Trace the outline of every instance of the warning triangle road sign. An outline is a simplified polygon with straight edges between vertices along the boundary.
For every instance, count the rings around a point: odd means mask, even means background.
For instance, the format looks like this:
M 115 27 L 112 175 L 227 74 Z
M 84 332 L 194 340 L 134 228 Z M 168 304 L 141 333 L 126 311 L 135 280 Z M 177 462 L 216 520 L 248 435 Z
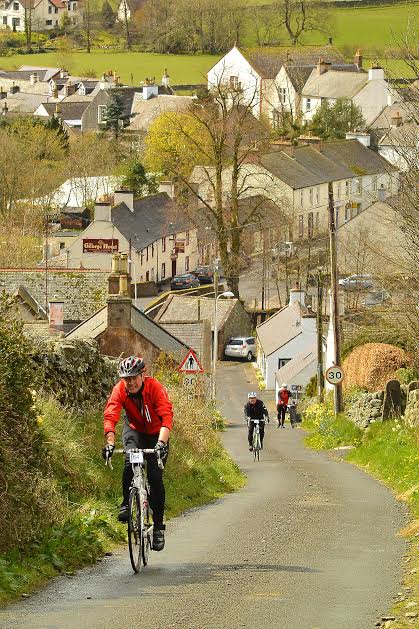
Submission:
M 196 355 L 193 350 L 189 350 L 188 354 L 185 357 L 179 367 L 178 370 L 183 373 L 203 373 L 204 371 Z

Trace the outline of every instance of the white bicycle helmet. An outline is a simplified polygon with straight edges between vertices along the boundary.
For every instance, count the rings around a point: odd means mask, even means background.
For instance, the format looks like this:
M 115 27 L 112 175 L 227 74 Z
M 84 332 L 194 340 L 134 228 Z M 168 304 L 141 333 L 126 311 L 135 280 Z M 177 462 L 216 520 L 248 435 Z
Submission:
M 255 392 L 249 392 L 248 395 L 248 399 L 255 398 L 257 398 L 257 393 Z
M 145 363 L 141 357 L 134 356 L 130 356 L 125 359 L 119 364 L 118 372 L 119 378 L 130 377 L 135 376 L 139 374 L 143 371 L 145 367 Z

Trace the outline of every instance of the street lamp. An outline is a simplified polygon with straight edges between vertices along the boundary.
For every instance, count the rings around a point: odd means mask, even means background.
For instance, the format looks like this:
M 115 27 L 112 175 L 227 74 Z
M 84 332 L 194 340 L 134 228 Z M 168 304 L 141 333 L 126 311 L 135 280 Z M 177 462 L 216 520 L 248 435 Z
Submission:
M 215 293 L 214 306 L 214 332 L 213 345 L 212 378 L 212 396 L 215 401 L 216 395 L 216 366 L 218 350 L 218 301 L 221 297 L 230 298 L 234 298 L 234 294 L 230 291 L 226 291 L 217 296 Z

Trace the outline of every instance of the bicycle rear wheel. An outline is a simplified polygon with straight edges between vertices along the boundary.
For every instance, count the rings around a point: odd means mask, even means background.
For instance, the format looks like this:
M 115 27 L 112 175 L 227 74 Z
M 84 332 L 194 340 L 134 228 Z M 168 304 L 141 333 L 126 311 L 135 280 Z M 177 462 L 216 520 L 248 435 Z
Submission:
M 138 573 L 141 569 L 142 550 L 143 542 L 142 510 L 140 498 L 139 494 L 136 488 L 132 488 L 130 493 L 129 502 L 128 538 L 129 551 L 131 564 L 134 572 Z

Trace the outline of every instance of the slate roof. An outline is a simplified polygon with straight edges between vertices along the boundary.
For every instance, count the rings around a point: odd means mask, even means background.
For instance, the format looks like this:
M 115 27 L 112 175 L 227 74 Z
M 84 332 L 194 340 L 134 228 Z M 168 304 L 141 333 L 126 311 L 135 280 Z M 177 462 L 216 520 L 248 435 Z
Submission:
M 408 123 L 397 127 L 393 127 L 381 137 L 378 143 L 379 146 L 393 146 L 417 148 L 419 141 L 419 126 L 412 123 Z M 403 155 L 399 156 L 403 158 Z
M 65 120 L 77 120 L 81 119 L 84 112 L 89 105 L 89 100 L 83 100 L 85 101 L 70 102 L 62 101 L 58 104 L 59 112 L 59 116 Z M 57 103 L 41 103 L 51 118 L 56 112 L 56 107 Z
M 356 177 L 363 175 L 384 173 L 398 169 L 375 152 L 369 149 L 357 140 L 338 140 L 340 141 L 326 142 L 316 146 L 304 146 L 295 148 L 292 156 L 281 152 L 275 152 L 261 156 L 260 164 L 279 179 L 294 189 L 316 185 L 327 182 Z
M 292 64 L 285 64 L 286 71 L 296 91 L 300 93 L 311 75 L 317 66 L 313 64 L 304 65 Z M 330 68 L 331 70 L 335 71 L 360 73 L 361 71 L 356 64 L 341 64 L 332 64 Z
M 59 68 L 40 66 L 23 65 L 19 67 L 19 71 L 30 71 L 30 73 L 37 72 L 39 76 L 41 81 L 48 81 L 60 72 Z M 41 80 L 41 72 L 44 71 L 43 77 Z
M 352 73 L 337 71 L 333 69 L 327 71 L 320 75 L 317 74 L 317 70 L 314 68 L 302 91 L 302 95 L 305 96 L 332 98 L 345 98 L 349 99 L 355 96 L 368 82 L 368 75 L 365 73 Z
M 134 211 L 131 211 L 123 202 L 112 209 L 112 222 L 123 235 L 128 239 L 136 250 L 140 251 L 160 238 L 189 230 L 191 226 L 191 220 L 184 211 L 180 210 L 176 204 L 167 193 L 162 192 L 134 201 Z
M 184 96 L 159 95 L 148 100 L 144 100 L 141 93 L 135 93 L 132 105 L 132 115 L 134 116 L 129 126 L 129 129 L 147 131 L 157 117 L 164 113 L 176 111 L 187 111 L 193 102 L 192 96 Z
M 132 305 L 131 308 L 131 324 L 132 328 L 158 348 L 163 351 L 176 354 L 180 353 L 185 354 L 185 350 L 190 350 L 187 345 L 172 335 L 155 321 Z M 65 338 L 76 339 L 95 339 L 107 329 L 107 306 L 106 306 L 94 314 L 88 319 L 80 324 L 67 334 Z
M 280 385 L 284 382 L 292 384 L 295 377 L 303 370 L 314 362 L 317 364 L 317 347 L 315 343 L 309 346 L 302 352 L 288 362 L 281 368 L 276 371 L 275 375 L 277 383 Z
M 264 47 L 244 49 L 238 48 L 243 55 L 263 78 L 275 78 L 281 68 L 284 64 L 306 65 L 315 64 L 322 58 L 333 63 L 344 63 L 345 61 L 341 53 L 329 45 L 309 45 L 305 46 L 290 46 Z
M 179 322 L 196 321 L 198 318 L 198 299 L 200 303 L 200 318 L 209 320 L 211 324 L 211 329 L 214 330 L 214 299 L 196 296 L 180 295 L 172 294 L 163 305 L 156 316 L 155 320 L 162 323 L 175 321 Z M 217 329 L 222 330 L 228 318 L 238 302 L 238 299 L 224 299 L 220 298 L 218 301 L 217 312 Z
M 2 104 L 7 103 L 9 111 L 17 112 L 22 113 L 28 113 L 33 114 L 38 107 L 45 99 L 45 94 L 34 94 L 28 93 L 18 92 L 13 95 L 8 95 L 7 98 L 1 101 Z
M 265 356 L 268 356 L 302 333 L 302 310 L 300 304 L 298 302 L 287 306 L 273 315 L 261 324 L 256 327 L 256 333 Z
M 413 121 L 415 117 L 415 105 L 408 102 L 400 102 L 387 106 L 370 125 L 370 128 L 377 129 L 388 129 L 392 126 L 391 119 L 398 114 L 402 118 L 403 123 Z

